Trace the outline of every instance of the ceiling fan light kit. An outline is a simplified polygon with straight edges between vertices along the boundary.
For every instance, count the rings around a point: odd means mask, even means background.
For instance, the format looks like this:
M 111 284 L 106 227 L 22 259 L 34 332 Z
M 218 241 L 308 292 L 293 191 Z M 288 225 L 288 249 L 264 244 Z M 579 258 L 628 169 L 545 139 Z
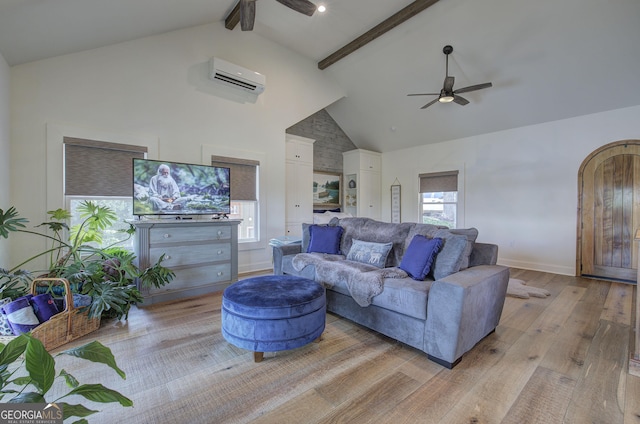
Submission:
M 443 103 L 449 103 L 453 102 L 463 106 L 470 102 L 466 99 L 458 95 L 459 94 L 478 90 L 486 88 L 492 87 L 492 83 L 490 82 L 465 87 L 457 90 L 453 90 L 455 78 L 448 75 L 448 56 L 453 52 L 453 48 L 450 44 L 443 47 L 443 52 L 446 56 L 446 74 L 442 90 L 438 93 L 420 93 L 408 94 L 408 96 L 438 96 L 438 98 L 422 106 L 421 109 L 424 109 L 438 102 Z

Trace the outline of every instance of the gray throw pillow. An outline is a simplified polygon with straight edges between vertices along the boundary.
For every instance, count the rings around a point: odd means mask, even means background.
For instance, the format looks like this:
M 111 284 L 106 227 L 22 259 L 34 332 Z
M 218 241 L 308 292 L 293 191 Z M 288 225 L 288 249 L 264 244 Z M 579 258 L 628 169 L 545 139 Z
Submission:
M 467 240 L 466 236 L 451 233 L 450 230 L 443 230 L 445 229 L 435 231 L 434 237 L 438 237 L 443 239 L 443 247 L 436 257 L 432 271 L 433 279 L 437 280 L 459 271 L 460 269 L 464 254 L 465 249 L 467 245 Z
M 474 246 L 474 244 L 478 236 L 478 230 L 475 228 L 470 228 L 466 229 L 452 229 L 448 231 L 454 234 L 464 235 L 467 239 L 467 244 L 464 251 L 462 261 L 460 266 L 460 270 L 463 270 L 469 267 L 469 259 Z

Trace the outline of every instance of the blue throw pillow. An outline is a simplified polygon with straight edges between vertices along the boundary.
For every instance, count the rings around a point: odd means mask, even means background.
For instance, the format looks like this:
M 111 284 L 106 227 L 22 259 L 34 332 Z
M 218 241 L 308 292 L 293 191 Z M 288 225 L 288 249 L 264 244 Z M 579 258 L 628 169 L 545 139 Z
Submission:
M 401 261 L 400 268 L 407 272 L 414 280 L 422 281 L 429 273 L 435 258 L 443 243 L 441 238 L 428 238 L 422 235 L 415 235 L 411 241 Z
M 373 265 L 379 268 L 385 268 L 386 260 L 393 245 L 391 242 L 387 243 L 381 243 L 369 242 L 353 239 L 352 244 L 346 259 L 349 260 L 363 263 Z
M 310 239 L 307 253 L 317 252 L 315 253 L 340 254 L 340 243 L 343 230 L 341 226 L 332 226 L 310 225 L 309 227 Z

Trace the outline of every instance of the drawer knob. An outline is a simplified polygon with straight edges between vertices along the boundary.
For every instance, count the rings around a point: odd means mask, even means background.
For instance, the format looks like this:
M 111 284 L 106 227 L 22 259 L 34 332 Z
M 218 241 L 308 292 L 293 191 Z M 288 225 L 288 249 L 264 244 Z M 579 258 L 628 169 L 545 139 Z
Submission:
M 170 238 L 170 234 L 166 233 L 162 236 L 166 239 L 166 238 Z
M 224 252 L 223 250 L 218 250 L 217 253 L 218 255 L 222 255 Z
M 165 260 L 170 260 L 171 258 L 171 256 L 170 255 L 166 255 L 165 258 Z
M 217 274 L 217 276 L 222 276 L 225 274 L 221 271 L 220 270 Z

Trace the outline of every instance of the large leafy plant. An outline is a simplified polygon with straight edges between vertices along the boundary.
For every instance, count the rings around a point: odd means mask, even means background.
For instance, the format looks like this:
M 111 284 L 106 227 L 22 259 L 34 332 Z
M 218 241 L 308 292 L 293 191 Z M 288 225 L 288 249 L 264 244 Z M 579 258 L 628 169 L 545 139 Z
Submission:
M 63 420 L 73 417 L 81 418 L 73 422 L 79 424 L 89 422 L 84 418 L 99 411 L 88 408 L 81 404 L 74 404 L 62 401 L 74 396 L 79 396 L 94 402 L 107 403 L 117 402 L 124 407 L 134 406 L 132 400 L 119 393 L 100 384 L 82 384 L 72 375 L 63 369 L 56 374 L 56 366 L 55 359 L 63 354 L 98 363 L 103 363 L 115 371 L 121 378 L 125 379 L 126 375 L 117 365 L 111 350 L 97 341 L 60 352 L 54 357 L 46 351 L 42 343 L 28 334 L 22 334 L 6 345 L 0 344 L 0 401 L 4 403 L 54 403 L 63 407 Z M 57 381 L 64 381 L 69 388 L 69 392 L 55 399 L 47 398 L 48 393 Z
M 69 211 L 62 209 L 47 212 L 51 220 L 37 226 L 46 229 L 42 233 L 26 228 L 27 220 L 19 215 L 13 206 L 5 211 L 0 208 L 0 237 L 8 238 L 11 233 L 23 233 L 46 238 L 49 242 L 46 249 L 24 260 L 9 270 L 0 269 L 0 297 L 15 297 L 26 292 L 31 276 L 35 274 L 41 276 L 67 278 L 73 287 L 81 287 L 81 293 L 91 295 L 93 299 L 88 311 L 91 317 L 106 317 L 127 318 L 131 305 L 143 300 L 135 282 L 144 287 L 160 287 L 170 282 L 174 278 L 174 273 L 161 265 L 164 255 L 149 268 L 141 269 L 135 265 L 135 254 L 111 245 L 105 248 L 95 247 L 101 243 L 104 231 L 112 227 L 117 220 L 117 216 L 110 208 L 98 205 L 90 201 L 84 201 L 77 209 L 82 219 L 79 224 L 69 228 L 66 222 L 70 217 Z M 48 265 L 46 269 L 26 273 L 21 268 L 44 256 Z M 131 223 L 125 232 L 129 239 L 135 232 L 135 227 Z M 68 239 L 64 237 L 68 232 Z

